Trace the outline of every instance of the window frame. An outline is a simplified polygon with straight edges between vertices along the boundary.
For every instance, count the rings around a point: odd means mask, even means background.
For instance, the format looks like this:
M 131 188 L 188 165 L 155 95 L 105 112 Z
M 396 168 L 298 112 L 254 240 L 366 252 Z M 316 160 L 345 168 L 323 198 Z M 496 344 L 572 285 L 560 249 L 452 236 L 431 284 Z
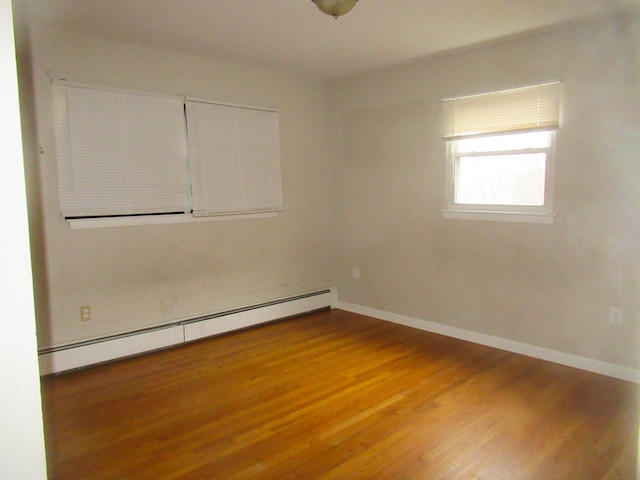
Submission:
M 550 139 L 549 146 L 545 148 L 531 148 L 519 150 L 506 150 L 466 153 L 460 153 L 456 148 L 460 139 L 447 141 L 446 198 L 446 205 L 444 210 L 446 218 L 473 219 L 485 219 L 489 216 L 494 216 L 494 220 L 515 221 L 528 221 L 534 223 L 552 223 L 554 215 L 553 202 L 555 159 L 556 131 L 549 131 Z M 505 204 L 482 204 L 456 203 L 455 198 L 459 158 L 463 156 L 485 156 L 527 153 L 546 153 L 545 167 L 544 202 L 541 206 Z M 490 135 L 496 137 L 501 135 Z M 512 133 L 505 133 L 504 136 Z

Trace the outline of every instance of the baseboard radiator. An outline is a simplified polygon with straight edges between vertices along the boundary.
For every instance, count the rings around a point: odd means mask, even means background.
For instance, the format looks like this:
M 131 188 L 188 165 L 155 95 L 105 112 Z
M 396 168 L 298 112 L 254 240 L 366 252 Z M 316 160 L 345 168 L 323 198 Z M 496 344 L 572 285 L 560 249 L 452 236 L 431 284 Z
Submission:
M 336 289 L 325 289 L 299 295 L 193 318 L 141 329 L 39 350 L 40 375 L 58 373 L 182 344 L 204 338 L 318 310 L 335 307 L 337 300 Z

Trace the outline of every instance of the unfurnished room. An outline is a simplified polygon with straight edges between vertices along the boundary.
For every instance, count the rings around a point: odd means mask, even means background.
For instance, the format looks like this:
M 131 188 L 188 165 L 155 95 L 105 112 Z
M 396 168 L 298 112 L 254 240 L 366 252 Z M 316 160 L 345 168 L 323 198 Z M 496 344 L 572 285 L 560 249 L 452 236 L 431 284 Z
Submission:
M 5 171 L 2 175 L 5 213 L 2 361 L 5 366 L 0 474 L 5 479 L 298 479 L 557 480 L 637 479 L 640 377 L 640 5 L 637 0 L 268 0 L 2 0 Z

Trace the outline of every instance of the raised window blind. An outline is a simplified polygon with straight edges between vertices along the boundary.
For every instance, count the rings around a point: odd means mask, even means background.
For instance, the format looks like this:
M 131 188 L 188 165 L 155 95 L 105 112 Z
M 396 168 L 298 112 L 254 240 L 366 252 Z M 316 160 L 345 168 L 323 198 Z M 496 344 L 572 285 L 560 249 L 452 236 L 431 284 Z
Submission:
M 268 212 L 281 210 L 283 205 L 281 186 L 279 133 L 278 112 L 231 106 L 187 100 L 186 107 L 189 151 L 194 216 L 222 215 L 258 212 Z
M 465 137 L 538 130 L 554 130 L 559 128 L 560 116 L 561 82 L 552 82 L 543 84 L 499 91 L 483 94 L 445 99 L 443 99 L 443 139 L 448 140 L 454 140 Z
M 53 86 L 61 210 L 66 218 L 157 214 L 189 211 L 187 153 L 182 98 L 145 95 L 57 84 Z

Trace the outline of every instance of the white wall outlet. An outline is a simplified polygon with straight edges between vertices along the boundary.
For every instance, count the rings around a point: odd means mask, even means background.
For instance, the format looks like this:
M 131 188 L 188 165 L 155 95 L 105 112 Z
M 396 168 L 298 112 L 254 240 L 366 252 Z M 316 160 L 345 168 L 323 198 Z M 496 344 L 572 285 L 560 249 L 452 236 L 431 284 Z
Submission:
M 80 307 L 80 317 L 81 321 L 90 321 L 91 319 L 91 307 L 87 305 Z
M 609 324 L 617 326 L 622 326 L 624 322 L 624 313 L 622 309 L 618 307 L 611 306 L 609 312 Z
M 357 280 L 361 279 L 360 278 L 360 271 L 359 267 L 353 267 L 352 270 L 352 277 Z

